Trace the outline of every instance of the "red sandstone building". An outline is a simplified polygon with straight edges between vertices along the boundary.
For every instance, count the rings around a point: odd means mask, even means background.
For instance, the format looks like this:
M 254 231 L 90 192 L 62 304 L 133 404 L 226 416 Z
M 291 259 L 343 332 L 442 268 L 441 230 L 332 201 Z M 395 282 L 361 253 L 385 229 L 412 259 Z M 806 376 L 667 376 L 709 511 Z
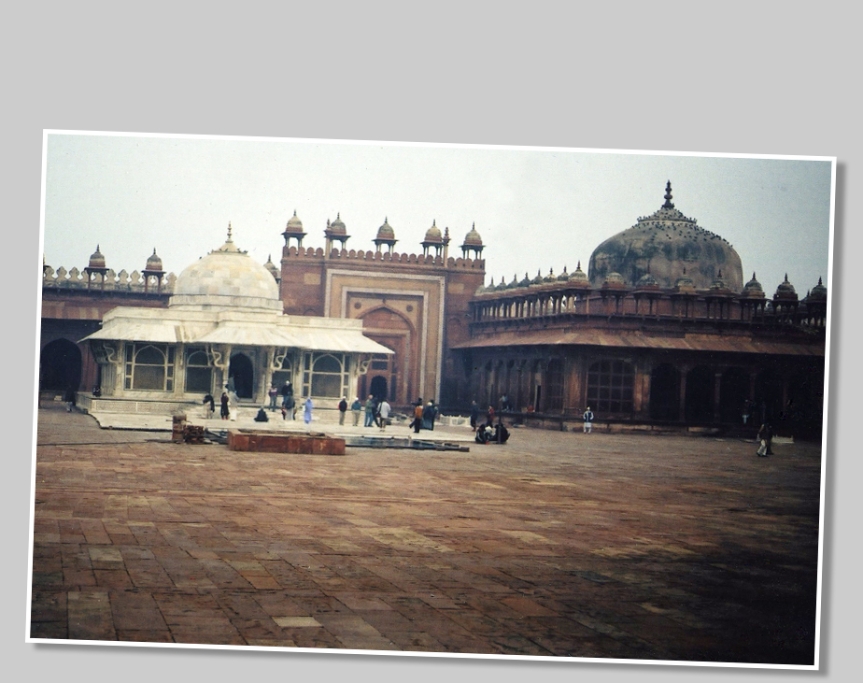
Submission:
M 280 269 L 269 260 L 266 265 L 278 283 L 286 314 L 361 319 L 365 335 L 391 349 L 393 354 L 369 357 L 367 372 L 359 378 L 355 395 L 376 394 L 403 408 L 418 398 L 438 400 L 444 410 L 465 411 L 472 400 L 497 406 L 504 395 L 517 417 L 566 425 L 590 406 L 599 420 L 645 427 L 721 427 L 768 419 L 798 433 L 817 437 L 822 425 L 827 291 L 820 281 L 801 299 L 787 278 L 769 298 L 754 275 L 745 285 L 739 256 L 723 238 L 703 229 L 673 206 L 669 182 L 661 209 L 596 247 L 586 273 L 580 270 L 486 286 L 482 240 L 474 227 L 465 235 L 459 258 L 449 254 L 450 234 L 433 223 L 420 243 L 422 253 L 397 253 L 395 231 L 386 219 L 376 233 L 373 250 L 348 249 L 348 228 L 338 215 L 324 230 L 324 247 L 303 247 L 306 232 L 296 213 L 286 222 Z M 115 306 L 166 306 L 174 282 L 154 252 L 141 273 L 109 270 L 98 248 L 84 272 L 43 269 L 41 387 L 50 394 L 70 385 L 88 392 L 101 381 L 87 345 L 77 342 L 98 329 L 103 314 Z

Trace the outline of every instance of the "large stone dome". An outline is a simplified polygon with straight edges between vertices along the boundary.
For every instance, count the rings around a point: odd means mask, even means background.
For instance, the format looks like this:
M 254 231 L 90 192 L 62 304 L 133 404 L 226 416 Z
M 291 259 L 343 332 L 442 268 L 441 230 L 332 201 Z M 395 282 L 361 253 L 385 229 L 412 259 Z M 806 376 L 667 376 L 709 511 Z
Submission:
M 730 291 L 739 292 L 743 286 L 742 264 L 739 255 L 725 239 L 698 226 L 696 220 L 687 217 L 673 206 L 670 181 L 666 188 L 665 202 L 660 209 L 650 216 L 639 218 L 634 226 L 606 240 L 596 248 L 590 258 L 588 275 L 592 286 L 601 287 L 609 273 L 621 273 L 628 287 L 634 286 L 648 271 L 662 288 L 672 288 L 684 274 L 692 281 L 696 290 L 707 290 L 718 277 L 721 270 L 723 280 Z
M 173 295 L 169 302 L 169 307 L 175 309 L 203 310 L 234 309 L 282 312 L 283 306 L 276 281 L 266 267 L 258 263 L 245 252 L 238 249 L 232 241 L 229 230 L 228 238 L 224 245 L 208 254 L 182 271 L 175 282 Z

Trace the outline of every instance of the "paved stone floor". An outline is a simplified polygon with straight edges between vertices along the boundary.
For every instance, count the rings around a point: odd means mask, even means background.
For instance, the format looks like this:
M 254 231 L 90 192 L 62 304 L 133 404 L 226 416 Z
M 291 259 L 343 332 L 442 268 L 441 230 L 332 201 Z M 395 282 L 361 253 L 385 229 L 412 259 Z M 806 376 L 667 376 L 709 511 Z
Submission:
M 31 624 L 33 639 L 107 640 L 581 657 L 812 664 L 814 654 L 821 455 L 816 444 L 779 444 L 772 458 L 756 458 L 753 443 L 729 439 L 569 433 L 516 429 L 507 446 L 472 446 L 469 453 L 350 449 L 345 457 L 235 453 L 220 445 L 174 445 L 165 433 L 100 430 L 91 417 L 51 404 L 39 411 Z

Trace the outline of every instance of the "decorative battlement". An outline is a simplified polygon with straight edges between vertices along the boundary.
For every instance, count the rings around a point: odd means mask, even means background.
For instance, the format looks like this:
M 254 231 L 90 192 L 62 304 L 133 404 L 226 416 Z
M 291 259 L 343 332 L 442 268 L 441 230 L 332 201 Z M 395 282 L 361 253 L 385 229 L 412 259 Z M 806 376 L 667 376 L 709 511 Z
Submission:
M 136 270 L 129 273 L 124 269 L 117 273 L 113 269 L 108 269 L 103 273 L 86 273 L 74 267 L 67 271 L 63 266 L 56 270 L 46 265 L 43 269 L 43 288 L 53 289 L 98 290 L 117 292 L 127 292 L 161 294 L 172 294 L 177 277 L 172 273 L 161 276 L 161 287 L 159 288 L 154 276 L 144 274 Z
M 365 262 L 387 263 L 442 268 L 484 270 L 485 266 L 485 259 L 460 258 L 450 257 L 444 259 L 441 255 L 396 253 L 387 251 L 332 249 L 327 257 L 325 249 L 311 247 L 307 248 L 292 246 L 283 248 L 283 258 L 300 258 L 322 260 L 327 258 L 333 260 L 338 259 Z

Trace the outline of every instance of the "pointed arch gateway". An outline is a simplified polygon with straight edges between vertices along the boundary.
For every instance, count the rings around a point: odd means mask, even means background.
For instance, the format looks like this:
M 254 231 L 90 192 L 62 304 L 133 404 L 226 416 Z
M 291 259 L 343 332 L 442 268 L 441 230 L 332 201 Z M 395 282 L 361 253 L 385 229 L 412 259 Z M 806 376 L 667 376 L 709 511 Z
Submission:
M 40 353 L 40 383 L 42 388 L 46 390 L 62 391 L 71 388 L 78 390 L 81 381 L 82 373 L 82 355 L 77 345 L 67 339 L 56 339 L 45 346 Z
M 383 397 L 395 405 L 407 405 L 416 399 L 416 395 L 419 390 L 419 375 L 421 362 L 418 344 L 418 337 L 411 323 L 398 311 L 391 307 L 384 305 L 372 309 L 361 316 L 365 335 L 393 351 L 391 355 L 377 355 L 373 357 L 366 375 L 360 377 L 357 395 L 363 397 L 372 394 Z
M 249 399 L 253 398 L 254 392 L 254 370 L 252 360 L 244 353 L 240 352 L 232 355 L 230 359 L 229 376 L 238 397 L 242 399 Z

